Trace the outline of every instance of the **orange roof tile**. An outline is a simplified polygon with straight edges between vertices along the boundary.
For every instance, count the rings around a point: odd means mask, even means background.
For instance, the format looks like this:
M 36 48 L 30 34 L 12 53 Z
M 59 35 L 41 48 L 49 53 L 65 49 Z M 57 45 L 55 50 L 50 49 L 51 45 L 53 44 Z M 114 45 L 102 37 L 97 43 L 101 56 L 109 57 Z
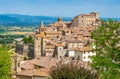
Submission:
M 63 44 L 55 44 L 55 46 L 66 46 Z
M 48 71 L 49 72 L 46 68 L 46 71 L 43 71 L 35 69 L 33 70 L 22 70 L 22 71 L 17 73 L 16 75 L 27 76 L 33 76 L 46 77 L 49 75 Z
M 93 49 L 91 48 L 87 46 L 88 47 L 83 47 L 78 50 L 80 51 L 91 51 Z

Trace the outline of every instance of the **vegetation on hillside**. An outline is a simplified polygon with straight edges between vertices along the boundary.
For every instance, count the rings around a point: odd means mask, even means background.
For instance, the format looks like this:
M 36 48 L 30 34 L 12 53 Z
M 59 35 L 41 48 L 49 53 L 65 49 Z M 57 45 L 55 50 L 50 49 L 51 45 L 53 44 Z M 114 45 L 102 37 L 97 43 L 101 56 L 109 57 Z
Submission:
M 120 79 L 120 22 L 115 22 L 111 20 L 108 21 L 110 22 L 103 22 L 102 26 L 97 27 L 95 31 L 92 34 L 94 40 L 95 38 L 95 52 L 98 54 L 92 58 L 93 60 L 92 64 L 91 64 L 93 68 L 97 70 L 98 72 L 99 75 L 100 73 L 100 79 Z
M 24 36 L 23 41 L 26 45 L 27 44 L 34 43 L 33 37 L 31 36 L 26 37 L 28 36 Z
M 8 52 L 9 50 L 10 49 L 6 46 L 0 46 L 0 79 L 10 79 L 11 63 L 10 52 Z
M 25 36 L 21 35 L 0 35 L 0 44 L 9 44 L 14 42 L 15 40 L 15 39 L 19 38 L 23 38 Z

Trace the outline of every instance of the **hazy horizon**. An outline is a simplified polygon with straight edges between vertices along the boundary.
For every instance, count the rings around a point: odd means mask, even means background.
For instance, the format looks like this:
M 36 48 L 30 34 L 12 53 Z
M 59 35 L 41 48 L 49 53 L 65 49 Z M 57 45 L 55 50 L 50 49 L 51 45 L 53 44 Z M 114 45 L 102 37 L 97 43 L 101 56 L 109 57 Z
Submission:
M 120 1 L 112 0 L 104 0 L 100 1 L 96 0 L 75 0 L 77 1 L 73 0 L 23 0 L 25 1 L 21 0 L 0 0 L 0 14 L 20 14 L 24 15 L 39 16 L 49 16 L 60 17 L 58 16 L 67 17 L 73 17 L 77 15 L 83 14 L 84 13 L 97 12 L 100 14 L 100 17 L 105 17 L 116 18 L 120 18 L 120 13 L 119 15 L 120 11 L 119 9 L 120 5 Z

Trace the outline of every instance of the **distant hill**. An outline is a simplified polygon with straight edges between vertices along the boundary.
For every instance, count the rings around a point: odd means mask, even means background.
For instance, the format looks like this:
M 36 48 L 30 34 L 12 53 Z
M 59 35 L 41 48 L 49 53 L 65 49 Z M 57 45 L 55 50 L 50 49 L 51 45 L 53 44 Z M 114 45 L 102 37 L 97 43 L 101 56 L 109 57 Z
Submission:
M 39 26 L 41 21 L 44 21 L 44 24 L 47 25 L 51 23 L 56 22 L 58 17 L 43 16 L 33 16 L 27 15 L 13 14 L 0 14 L 0 26 L 5 26 L 3 27 L 8 26 Z M 68 17 L 62 17 L 63 19 L 63 21 L 71 21 L 72 18 Z M 120 18 L 110 18 L 113 19 L 115 21 L 120 21 Z M 100 18 L 106 20 L 107 22 L 108 18 L 107 18 Z
M 42 16 L 34 16 L 26 15 L 12 14 L 0 14 L 0 26 L 39 26 L 41 21 L 44 21 L 44 24 L 47 25 L 49 24 L 57 21 L 57 17 Z M 63 21 L 71 21 L 71 18 L 67 17 L 63 17 Z

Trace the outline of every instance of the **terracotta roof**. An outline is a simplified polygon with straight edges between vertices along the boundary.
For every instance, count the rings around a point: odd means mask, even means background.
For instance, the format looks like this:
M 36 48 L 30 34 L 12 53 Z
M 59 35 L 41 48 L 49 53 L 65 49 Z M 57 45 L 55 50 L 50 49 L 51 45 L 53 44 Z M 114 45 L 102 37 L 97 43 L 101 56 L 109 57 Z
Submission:
M 62 26 L 66 26 L 66 24 L 64 22 L 60 21 L 61 22 L 56 22 L 52 24 L 48 25 L 51 27 L 55 27 Z
M 47 32 L 47 31 L 44 33 L 49 34 L 61 34 L 63 32 Z
M 31 60 L 31 64 L 32 63 L 36 65 L 41 67 L 50 68 L 57 65 L 57 63 L 58 63 L 62 60 L 57 58 L 44 57 L 40 57 L 40 59 L 35 59 Z
M 54 48 L 56 46 L 50 45 L 46 46 L 44 47 L 46 48 Z
M 93 49 L 91 48 L 87 46 L 88 47 L 83 47 L 77 50 L 80 51 L 91 51 Z
M 52 38 L 53 36 L 48 35 L 46 36 L 43 34 L 37 34 L 34 36 L 39 37 L 48 38 Z
M 55 44 L 55 46 L 66 46 L 63 44 Z
M 30 70 L 34 69 L 34 66 L 31 62 L 27 61 L 22 61 L 21 64 L 21 68 L 22 68 L 26 70 Z
M 84 37 L 82 36 L 78 36 L 78 39 L 82 41 L 84 40 Z
M 16 75 L 27 76 L 37 76 L 42 77 L 46 77 L 50 74 L 48 72 L 50 71 L 47 69 L 44 71 L 43 72 L 40 68 L 39 70 L 33 69 L 35 70 L 24 70 L 16 74 Z
M 82 43 L 84 41 L 76 39 L 72 39 L 70 40 L 66 41 L 69 43 Z
M 90 38 L 91 34 L 86 32 L 86 34 L 85 32 L 83 36 L 89 36 Z

